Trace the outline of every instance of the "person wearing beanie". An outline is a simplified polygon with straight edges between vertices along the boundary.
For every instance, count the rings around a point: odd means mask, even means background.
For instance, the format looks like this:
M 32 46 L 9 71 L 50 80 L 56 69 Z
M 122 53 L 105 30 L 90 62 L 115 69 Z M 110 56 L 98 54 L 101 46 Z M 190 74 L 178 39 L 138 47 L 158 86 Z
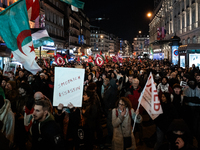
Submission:
M 2 129 L 1 130 L 1 131 L 6 137 L 9 141 L 9 142 L 10 147 L 13 143 L 14 139 L 14 133 L 15 119 L 14 115 L 11 109 L 11 104 L 9 100 L 5 99 L 4 99 L 2 95 L 0 95 L 0 121 L 2 121 L 3 125 Z
M 162 144 L 159 148 L 158 150 L 197 150 L 197 148 L 192 145 L 192 139 L 193 139 L 189 129 L 187 125 L 183 119 L 174 119 L 172 123 L 170 125 L 167 132 L 167 141 Z

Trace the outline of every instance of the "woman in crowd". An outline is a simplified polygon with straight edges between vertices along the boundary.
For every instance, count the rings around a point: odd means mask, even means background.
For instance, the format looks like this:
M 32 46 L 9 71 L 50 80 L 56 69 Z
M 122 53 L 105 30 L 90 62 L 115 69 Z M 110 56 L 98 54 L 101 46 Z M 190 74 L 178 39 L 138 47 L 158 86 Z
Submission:
M 161 105 L 163 112 L 162 114 L 161 114 L 154 120 L 156 125 L 156 129 L 157 139 L 154 149 L 157 150 L 161 144 L 162 144 L 167 131 L 169 126 L 173 120 L 178 118 L 177 112 L 176 111 L 174 107 L 171 103 L 170 94 L 168 93 L 162 93 L 160 103 L 161 101 Z
M 134 136 L 132 132 L 132 126 L 131 122 L 132 118 L 134 120 L 136 115 L 137 115 L 136 119 L 136 123 L 140 123 L 142 122 L 142 118 L 140 114 L 139 116 L 139 110 L 134 111 L 128 98 L 122 97 L 116 102 L 117 106 L 112 111 L 112 118 L 113 132 L 112 149 L 115 150 L 127 150 L 127 149 L 131 150 L 135 150 L 136 148 L 135 140 Z

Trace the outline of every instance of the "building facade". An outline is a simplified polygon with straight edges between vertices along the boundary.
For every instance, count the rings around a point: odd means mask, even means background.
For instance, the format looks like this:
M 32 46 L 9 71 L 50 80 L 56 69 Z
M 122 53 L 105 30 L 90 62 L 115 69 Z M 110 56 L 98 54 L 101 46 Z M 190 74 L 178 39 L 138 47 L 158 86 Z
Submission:
M 169 47 L 169 41 L 172 37 L 176 35 L 176 36 L 180 37 L 181 41 L 180 41 L 183 45 L 187 44 L 191 44 L 200 43 L 200 0 L 160 0 L 156 8 L 155 8 L 153 16 L 150 24 L 149 25 L 150 39 L 151 47 L 154 51 L 159 49 L 161 51 L 159 52 L 164 54 L 164 58 L 166 58 L 170 60 L 172 59 L 172 50 L 170 45 Z M 161 38 L 157 36 L 161 33 L 162 37 L 163 38 Z M 163 28 L 162 31 L 158 28 Z
M 148 56 L 149 52 L 149 35 L 137 35 L 133 40 L 133 44 L 132 42 L 133 48 L 133 54 L 135 57 L 140 56 L 144 56 L 146 53 Z
M 110 44 L 109 38 L 109 34 L 98 27 L 94 26 L 90 26 L 91 36 L 90 34 L 91 49 L 93 54 L 97 54 L 100 53 L 101 50 L 104 54 L 109 55 L 109 42 Z

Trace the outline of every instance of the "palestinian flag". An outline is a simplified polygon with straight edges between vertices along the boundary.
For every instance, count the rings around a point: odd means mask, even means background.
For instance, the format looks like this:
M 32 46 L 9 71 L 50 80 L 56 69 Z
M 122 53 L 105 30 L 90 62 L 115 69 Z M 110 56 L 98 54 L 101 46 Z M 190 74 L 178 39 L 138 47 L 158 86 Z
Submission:
M 105 59 L 103 55 L 102 51 L 100 51 L 100 55 L 103 59 L 105 62 Z
M 68 62 L 67 56 L 66 54 L 63 58 L 65 62 L 66 65 Z
M 47 30 L 44 28 L 33 28 L 31 29 L 32 39 L 34 47 L 35 48 L 45 45 L 46 45 L 51 42 L 54 42 L 48 34 Z
M 94 66 L 94 63 L 91 56 L 89 56 L 88 60 L 88 64 L 91 64 L 89 65 Z

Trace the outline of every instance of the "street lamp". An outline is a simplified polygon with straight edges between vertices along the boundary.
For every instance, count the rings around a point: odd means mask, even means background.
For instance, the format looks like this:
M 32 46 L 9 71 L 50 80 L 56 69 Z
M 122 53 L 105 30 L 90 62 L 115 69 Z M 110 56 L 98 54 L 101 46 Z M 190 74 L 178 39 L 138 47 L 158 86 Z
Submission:
M 100 38 L 103 38 L 103 35 L 101 35 Z
M 141 32 L 143 31 L 139 31 L 139 34 L 143 33 Z
M 148 14 L 147 12 L 147 16 L 149 19 L 152 15 L 153 14 L 149 12 Z

